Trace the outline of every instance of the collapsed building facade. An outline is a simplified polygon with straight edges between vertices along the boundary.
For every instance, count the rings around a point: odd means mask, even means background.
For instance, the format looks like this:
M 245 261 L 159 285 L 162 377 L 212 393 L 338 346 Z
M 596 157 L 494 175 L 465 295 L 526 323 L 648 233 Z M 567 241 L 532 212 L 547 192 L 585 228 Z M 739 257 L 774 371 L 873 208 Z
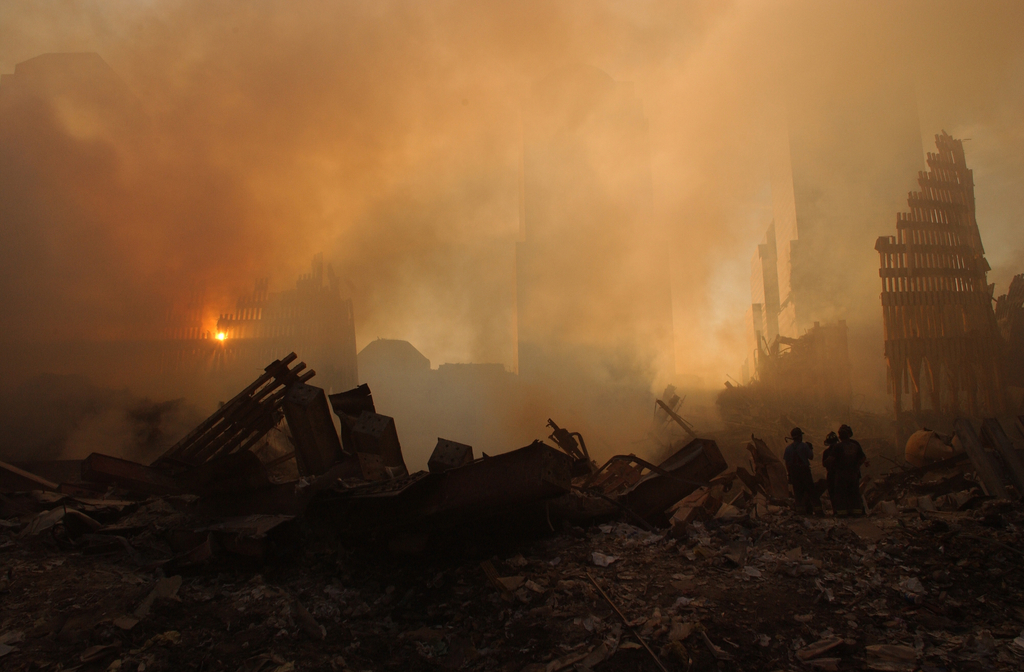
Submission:
M 847 340 L 848 327 L 843 319 L 836 323 L 823 325 L 817 322 L 799 339 L 779 335 L 769 343 L 763 339 L 756 353 L 756 382 L 771 398 L 786 399 L 790 406 L 814 408 L 841 416 L 849 412 L 852 399 L 849 356 Z
M 358 384 L 354 314 L 351 300 L 342 298 L 338 277 L 329 263 L 325 268 L 322 252 L 313 258 L 310 273 L 299 276 L 294 288 L 277 293 L 268 292 L 268 279 L 258 280 L 252 294 L 239 299 L 234 313 L 220 315 L 213 338 L 217 342 L 219 367 L 257 371 L 265 361 L 283 357 L 293 349 L 300 349 L 318 372 L 318 379 L 330 393 L 352 388 Z
M 1002 414 L 1007 410 L 1002 356 L 1004 348 L 992 303 L 993 291 L 986 278 L 989 269 L 975 215 L 973 172 L 967 167 L 962 142 L 943 132 L 936 136 L 937 152 L 927 154 L 929 171 L 919 173 L 920 192 L 912 192 L 908 198 L 909 212 L 897 214 L 897 235 L 880 237 L 874 247 L 879 253 L 888 384 L 896 417 L 906 412 L 918 418 L 926 414 L 985 416 Z
M 95 453 L 75 465 L 36 463 L 37 473 L 0 461 L 0 596 L 0 659 L 18 671 L 73 660 L 87 669 L 184 669 L 215 660 L 210 669 L 440 669 L 545 671 L 604 669 L 714 670 L 791 668 L 909 670 L 955 663 L 958 670 L 1019 670 L 1024 640 L 1015 598 L 1022 586 L 1019 553 L 1024 473 L 1018 447 L 1002 446 L 1012 458 L 1011 487 L 975 456 L 983 451 L 970 423 L 957 426 L 975 469 L 964 473 L 965 454 L 923 469 L 899 471 L 865 493 L 876 514 L 869 520 L 811 518 L 789 511 L 786 468 L 772 449 L 756 437 L 748 442 L 749 463 L 730 469 L 714 440 L 692 437 L 675 442 L 657 465 L 631 454 L 614 456 L 598 469 L 581 435 L 555 425 L 548 439 L 497 456 L 477 455 L 471 446 L 440 438 L 425 471 L 408 472 L 393 418 L 380 414 L 366 385 L 328 396 L 294 353 L 265 367 L 264 373 L 149 465 Z M 288 452 L 269 451 L 264 439 L 283 419 L 290 435 Z M 1012 426 L 1004 443 L 1024 439 Z
M 337 276 L 319 253 L 311 262 L 311 272 L 300 276 L 292 289 L 270 293 L 267 279 L 256 280 L 254 291 L 238 299 L 235 312 L 220 315 L 212 330 L 206 315 L 208 305 L 201 287 L 183 291 L 183 300 L 166 312 L 160 337 L 66 343 L 48 357 L 52 365 L 67 373 L 83 374 L 104 384 L 137 384 L 142 380 L 149 388 L 166 395 L 179 395 L 186 390 L 198 399 L 223 398 L 264 366 L 265 361 L 286 356 L 296 344 L 302 345 L 329 391 L 347 390 L 358 383 L 354 318 L 351 300 L 342 297 Z
M 1006 356 L 1004 374 L 1011 405 L 1019 408 L 1024 402 L 1024 274 L 1018 274 L 1012 279 L 1007 293 L 998 297 L 995 308 L 996 321 L 1002 338 L 1006 346 Z
M 776 338 L 800 339 L 816 323 L 827 325 L 846 321 L 848 357 L 858 364 L 851 381 L 853 392 L 870 407 L 882 407 L 885 366 L 876 355 L 882 330 L 877 314 L 877 299 L 872 284 L 877 269 L 871 247 L 913 184 L 911 177 L 922 167 L 923 148 L 912 83 L 902 74 L 876 64 L 857 63 L 857 69 L 870 68 L 870 76 L 856 76 L 849 64 L 822 44 L 804 75 L 773 91 L 774 100 L 765 119 L 771 218 L 751 258 L 751 297 L 744 324 L 746 334 L 745 373 L 747 380 L 758 377 L 758 351 L 768 350 Z

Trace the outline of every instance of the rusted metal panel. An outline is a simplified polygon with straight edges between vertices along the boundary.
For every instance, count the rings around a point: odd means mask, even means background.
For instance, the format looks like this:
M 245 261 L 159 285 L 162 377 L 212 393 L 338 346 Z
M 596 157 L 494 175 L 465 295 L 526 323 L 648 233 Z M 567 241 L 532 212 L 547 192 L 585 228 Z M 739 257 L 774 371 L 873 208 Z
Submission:
M 600 472 L 586 482 L 587 488 L 595 488 L 606 496 L 627 488 L 638 482 L 641 477 L 641 470 L 633 466 L 627 461 L 622 458 L 607 462 Z
M 364 453 L 380 456 L 383 460 L 384 466 L 407 473 L 407 471 L 398 437 L 394 419 L 388 416 L 367 412 L 363 412 L 352 429 L 353 440 L 357 453 Z
M 114 485 L 124 489 L 144 494 L 178 494 L 184 491 L 179 481 L 162 470 L 127 460 L 97 453 L 93 453 L 86 458 L 82 465 L 82 479 L 86 481 Z
M 987 450 L 982 446 L 971 422 L 964 418 L 958 418 L 954 424 L 955 430 L 978 475 L 981 479 L 983 490 L 988 494 L 992 496 L 1005 499 L 1009 496 L 1004 484 L 999 467 Z
M 666 473 L 648 473 L 622 496 L 621 500 L 631 511 L 652 522 L 665 522 L 657 520 L 664 517 L 665 510 L 727 469 L 727 464 L 715 442 L 709 439 L 694 439 L 657 466 Z
M 1024 457 L 1007 436 L 998 420 L 994 418 L 990 418 L 983 421 L 981 432 L 986 443 L 996 450 L 1007 468 L 1006 475 L 1012 482 L 1018 494 L 1024 497 Z
M 367 384 L 362 384 L 357 387 L 340 393 L 333 394 L 328 397 L 333 410 L 337 415 L 347 415 L 358 417 L 364 412 L 376 412 L 370 388 Z
M 503 514 L 568 493 L 571 487 L 571 457 L 539 441 L 526 447 L 500 455 L 479 459 L 467 465 L 437 473 L 423 472 L 352 488 L 335 488 L 319 497 L 319 504 L 344 533 L 402 529 L 426 530 L 451 527 L 497 514 Z
M 341 422 L 341 439 L 343 449 L 350 454 L 357 452 L 352 436 L 352 427 L 363 412 L 375 413 L 376 411 L 369 385 L 363 384 L 350 390 L 340 393 L 329 395 L 328 399 L 334 412 Z
M 472 463 L 474 459 L 472 446 L 445 439 L 439 437 L 435 448 L 428 461 L 428 468 L 431 473 L 437 473 Z
M 342 447 L 329 410 L 326 395 L 324 389 L 306 384 L 298 383 L 292 385 L 285 396 L 283 404 L 284 411 L 296 450 L 296 457 L 299 473 L 304 476 L 322 474 L 342 458 Z
M 470 507 L 483 509 L 505 506 L 513 506 L 546 499 L 567 493 L 571 488 L 571 458 L 557 450 L 538 441 L 530 445 L 511 452 L 481 459 L 465 466 L 444 472 L 438 510 L 453 510 Z
M 370 481 L 386 480 L 388 476 L 383 456 L 373 454 L 360 452 L 356 454 L 359 463 L 360 471 L 363 479 Z

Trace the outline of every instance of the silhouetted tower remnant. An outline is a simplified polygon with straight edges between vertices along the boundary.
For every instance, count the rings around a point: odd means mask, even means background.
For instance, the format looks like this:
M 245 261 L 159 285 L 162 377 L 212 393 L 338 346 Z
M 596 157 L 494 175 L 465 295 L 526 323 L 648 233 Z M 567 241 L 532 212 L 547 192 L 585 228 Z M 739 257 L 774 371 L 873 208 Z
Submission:
M 821 411 L 842 416 L 848 414 L 852 403 L 851 369 L 848 346 L 848 325 L 843 319 L 836 323 L 822 325 L 817 322 L 802 336 L 795 339 L 778 334 L 772 341 L 762 338 L 756 352 L 756 380 L 774 403 L 784 402 L 788 407 L 816 408 Z
M 351 299 L 342 299 L 339 280 L 330 264 L 325 265 L 322 253 L 314 255 L 310 273 L 299 276 L 295 288 L 278 293 L 268 292 L 268 279 L 257 279 L 253 293 L 238 299 L 235 313 L 220 315 L 215 333 L 223 340 L 222 348 L 228 362 L 249 363 L 278 358 L 291 351 L 300 352 L 305 360 L 316 366 L 318 378 L 326 389 L 337 391 L 351 388 L 358 384 L 353 309 Z
M 1024 388 L 1024 273 L 1013 276 L 1007 293 L 998 297 L 995 307 L 996 320 L 1006 346 L 1005 373 L 1004 384 L 1008 387 Z
M 928 172 L 919 173 L 920 192 L 911 192 L 908 197 L 909 213 L 897 213 L 897 235 L 879 237 L 874 248 L 881 254 L 882 303 L 889 388 L 897 417 L 903 412 L 904 395 L 909 393 L 913 414 L 918 417 L 924 409 L 946 414 L 993 415 L 1005 411 L 1005 393 L 999 365 L 1001 342 L 992 305 L 992 289 L 985 279 L 990 267 L 986 260 L 975 216 L 973 173 L 966 165 L 962 142 L 943 132 L 936 136 L 937 153 L 927 153 Z

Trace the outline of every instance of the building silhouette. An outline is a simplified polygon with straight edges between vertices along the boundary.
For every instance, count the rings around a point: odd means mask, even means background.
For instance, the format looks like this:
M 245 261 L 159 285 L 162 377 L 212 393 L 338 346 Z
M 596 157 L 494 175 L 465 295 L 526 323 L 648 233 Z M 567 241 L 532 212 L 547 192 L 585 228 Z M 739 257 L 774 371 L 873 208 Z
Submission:
M 748 360 L 744 369 L 754 375 L 758 353 L 780 337 L 797 339 L 816 324 L 847 322 L 850 359 L 858 364 L 853 381 L 854 394 L 870 397 L 879 403 L 884 399 L 885 366 L 882 356 L 882 326 L 877 314 L 875 284 L 877 266 L 872 243 L 884 230 L 912 183 L 910 179 L 924 163 L 916 101 L 911 82 L 894 71 L 855 76 L 833 63 L 835 81 L 804 81 L 780 87 L 767 114 L 772 220 L 751 261 L 751 306 L 747 313 Z
M 213 338 L 221 350 L 222 366 L 249 369 L 263 366 L 294 351 L 318 373 L 312 383 L 332 393 L 345 391 L 358 385 L 355 332 L 352 301 L 341 296 L 339 281 L 330 264 L 324 265 L 323 253 L 313 256 L 310 273 L 299 276 L 294 288 L 279 292 L 268 292 L 268 279 L 257 280 L 252 294 L 239 298 L 235 312 L 219 316 Z

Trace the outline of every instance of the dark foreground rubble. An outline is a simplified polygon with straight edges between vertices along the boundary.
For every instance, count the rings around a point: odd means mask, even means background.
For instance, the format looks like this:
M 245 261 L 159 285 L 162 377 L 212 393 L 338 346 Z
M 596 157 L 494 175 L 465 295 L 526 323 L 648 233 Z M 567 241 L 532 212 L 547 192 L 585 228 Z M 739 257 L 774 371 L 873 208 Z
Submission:
M 768 503 L 687 527 L 677 538 L 617 522 L 524 537 L 484 526 L 433 539 L 419 556 L 398 555 L 372 543 L 345 543 L 314 515 L 288 520 L 266 533 L 263 558 L 248 563 L 222 560 L 190 569 L 150 569 L 168 551 L 160 530 L 177 527 L 190 508 L 182 499 L 154 498 L 121 511 L 125 543 L 71 544 L 72 515 L 39 534 L 16 537 L 7 521 L 0 543 L 2 613 L 0 655 L 5 670 L 378 670 L 383 669 L 546 670 L 658 670 L 658 664 L 642 647 L 641 637 L 668 670 L 746 669 L 1017 670 L 1024 662 L 1024 557 L 1020 550 L 1024 512 L 1019 505 L 993 499 L 965 512 L 927 512 L 905 508 L 892 516 L 844 520 L 802 517 Z M 592 584 L 591 577 L 630 621 L 624 624 Z M 20 500 L 5 496 L 6 507 Z
M 426 471 L 408 473 L 393 418 L 378 414 L 367 386 L 328 397 L 292 355 L 267 367 L 264 374 L 149 466 L 96 452 L 82 461 L 17 466 L 0 462 L 0 662 L 3 670 L 287 672 L 291 670 L 500 670 L 530 672 L 569 670 L 1017 670 L 1024 666 L 1024 554 L 1022 547 L 1024 465 L 1011 422 L 956 420 L 959 447 L 936 443 L 939 459 L 862 482 L 870 518 L 803 517 L 792 512 L 785 467 L 768 443 L 752 436 L 742 462 L 730 468 L 718 446 L 663 403 L 661 407 L 686 437 L 662 432 L 657 464 L 632 454 L 614 456 L 601 467 L 592 461 L 582 436 L 549 421 L 553 446 L 541 441 L 500 455 L 475 457 L 473 447 L 440 438 Z

